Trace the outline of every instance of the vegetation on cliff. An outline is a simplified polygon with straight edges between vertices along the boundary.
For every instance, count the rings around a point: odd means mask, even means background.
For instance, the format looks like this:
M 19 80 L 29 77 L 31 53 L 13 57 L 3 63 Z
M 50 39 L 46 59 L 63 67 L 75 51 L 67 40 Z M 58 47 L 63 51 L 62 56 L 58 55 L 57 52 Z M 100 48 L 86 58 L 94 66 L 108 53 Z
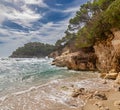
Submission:
M 113 24 L 109 24 L 111 23 L 108 21 L 116 21 L 112 19 L 112 15 L 114 12 L 114 17 L 119 15 L 116 12 L 116 8 L 115 10 L 113 7 L 111 12 L 111 7 L 114 6 L 115 8 L 114 4 L 116 4 L 118 8 L 119 7 L 119 0 L 95 0 L 92 2 L 87 2 L 86 4 L 82 5 L 80 9 L 76 14 L 76 16 L 72 19 L 70 21 L 70 26 L 69 24 L 70 29 L 69 30 L 73 27 L 73 25 L 78 27 L 78 25 L 82 27 L 78 28 L 76 44 L 79 47 L 88 47 L 95 44 L 93 43 L 97 42 L 95 41 L 106 39 L 107 35 L 111 33 L 110 29 L 112 28 Z M 77 25 L 76 23 L 76 19 L 80 19 L 77 21 Z M 113 20 L 109 20 L 110 19 L 111 19 Z
M 10 57 L 14 57 L 25 58 L 26 57 L 28 58 L 31 57 L 29 58 L 34 57 L 43 57 L 47 56 L 52 52 L 54 51 L 55 47 L 53 45 L 41 43 L 39 42 L 31 42 L 26 44 L 22 47 L 18 47 L 20 48 L 16 49 L 16 51 L 14 51 Z
M 92 2 L 89 1 L 81 6 L 79 11 L 77 11 L 75 17 L 71 19 L 70 19 L 68 27 L 65 33 L 66 33 L 65 37 L 64 37 L 60 40 L 59 41 L 59 45 L 64 43 L 64 46 L 65 44 L 67 48 L 69 44 L 70 46 L 69 50 L 75 46 L 76 48 L 76 52 L 80 52 L 76 56 L 74 55 L 75 51 L 69 52 L 60 51 L 62 52 L 60 57 L 56 57 L 53 64 L 58 64 L 59 62 L 59 66 L 64 65 L 68 67 L 69 68 L 77 70 L 90 70 L 92 66 L 93 67 L 101 72 L 106 72 L 107 74 L 110 70 L 114 69 L 118 73 L 120 70 L 120 43 L 120 0 L 92 0 Z M 90 54 L 94 55 L 91 58 Z M 72 41 L 72 43 L 70 42 L 68 41 Z M 69 57 L 69 59 L 66 58 Z M 63 49 L 64 50 L 65 46 Z
M 63 43 L 64 42 L 66 42 L 66 45 L 71 39 L 73 40 L 74 38 L 75 42 L 75 45 L 79 48 L 81 48 L 93 46 L 96 41 L 106 39 L 111 32 L 111 28 L 118 28 L 120 27 L 119 23 L 120 19 L 120 10 L 119 12 L 120 6 L 120 1 L 118 0 L 95 0 L 91 1 L 93 2 L 89 1 L 81 6 L 80 7 L 79 11 L 77 11 L 75 17 L 74 17 L 71 19 L 70 19 L 68 27 L 65 33 L 66 33 L 65 37 L 64 37 L 60 40 L 59 41 L 59 45 Z

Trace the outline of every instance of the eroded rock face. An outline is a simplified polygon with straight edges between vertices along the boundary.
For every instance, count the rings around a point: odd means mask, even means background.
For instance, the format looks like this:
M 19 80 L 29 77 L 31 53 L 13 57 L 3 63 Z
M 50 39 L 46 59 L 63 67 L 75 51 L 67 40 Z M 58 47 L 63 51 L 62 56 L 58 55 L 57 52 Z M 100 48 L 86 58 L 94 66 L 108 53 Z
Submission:
M 96 55 L 95 57 L 94 53 L 85 54 L 87 53 L 81 54 L 80 52 L 80 54 L 75 56 L 71 56 L 71 59 L 67 61 L 67 63 L 66 64 L 69 69 L 80 70 L 89 70 L 87 71 L 91 70 L 95 70 L 96 68 L 95 64 L 96 62 L 95 63 L 96 59 Z
M 104 74 L 101 74 L 101 77 L 105 77 L 108 73 L 107 77 L 112 76 L 113 76 L 113 74 L 109 74 L 108 75 L 109 71 L 114 69 L 115 70 L 114 73 L 116 73 L 120 72 L 120 30 L 112 29 L 111 32 L 112 34 L 108 36 L 109 37 L 105 40 L 101 41 L 97 41 L 94 46 L 94 49 L 89 48 L 85 49 L 77 50 L 77 52 L 71 52 L 69 49 L 72 47 L 66 49 L 66 48 L 62 50 L 62 54 L 60 56 L 54 55 L 57 56 L 55 59 L 52 64 L 54 65 L 61 66 L 66 66 L 69 68 L 67 69 L 80 70 L 96 70 L 96 68 L 102 73 Z
M 52 64 L 58 66 L 62 67 L 67 66 L 69 70 L 70 69 L 77 70 L 82 70 L 84 71 L 87 70 L 85 71 L 90 70 L 96 70 L 96 65 L 95 67 L 96 61 L 96 57 L 94 53 L 94 52 L 89 51 L 91 52 L 86 52 L 82 50 L 80 51 L 66 54 L 62 54 L 61 56 L 56 57 Z
M 95 46 L 94 46 L 96 57 L 97 55 L 97 61 L 96 65 L 98 69 L 100 72 L 104 72 L 108 73 L 111 69 L 115 69 L 116 72 L 119 72 L 120 70 L 120 31 L 118 30 L 112 30 L 112 33 L 114 33 L 110 35 L 107 40 L 99 42 L 96 42 Z
M 51 58 L 55 58 L 60 55 L 58 51 L 54 51 L 56 52 L 53 52 L 47 57 Z

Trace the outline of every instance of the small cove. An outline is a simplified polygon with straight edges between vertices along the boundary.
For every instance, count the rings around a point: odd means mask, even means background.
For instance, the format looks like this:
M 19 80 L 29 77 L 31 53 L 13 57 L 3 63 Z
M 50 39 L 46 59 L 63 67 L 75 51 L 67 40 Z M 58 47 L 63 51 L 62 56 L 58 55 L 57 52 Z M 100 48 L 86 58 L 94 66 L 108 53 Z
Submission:
M 51 65 L 51 63 L 52 59 L 45 58 L 45 59 L 30 58 L 24 59 L 26 58 L 22 59 L 1 58 L 0 61 L 0 67 L 1 65 L 0 72 L 0 97 L 1 104 L 0 108 L 3 110 L 6 110 L 6 106 L 10 110 L 14 110 L 18 109 L 23 110 L 29 110 L 27 109 L 34 110 L 45 110 L 43 109 L 49 110 L 53 110 L 57 108 L 58 106 L 58 109 L 65 109 L 63 108 L 70 109 L 71 107 L 71 110 L 75 107 L 71 105 L 72 101 L 77 104 L 83 105 L 84 104 L 82 100 L 75 99 L 75 100 L 69 97 L 69 95 L 71 92 L 71 85 L 75 84 L 77 86 L 83 87 L 95 85 L 92 80 L 90 82 L 90 79 L 95 79 L 98 77 L 98 73 L 96 72 L 75 71 L 71 70 L 67 70 L 67 68 L 61 68 L 54 66 Z M 68 86 L 70 90 L 63 90 Z M 24 105 L 23 103 L 24 100 Z

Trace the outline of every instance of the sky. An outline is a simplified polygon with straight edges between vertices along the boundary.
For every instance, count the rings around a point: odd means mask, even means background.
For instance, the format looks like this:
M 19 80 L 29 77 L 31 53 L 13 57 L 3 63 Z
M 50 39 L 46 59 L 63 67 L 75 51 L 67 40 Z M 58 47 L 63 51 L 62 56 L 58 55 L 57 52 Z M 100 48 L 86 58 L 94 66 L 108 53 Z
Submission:
M 22 46 L 26 43 L 31 42 L 40 42 L 54 44 L 56 41 L 64 36 L 64 33 L 67 28 L 69 21 L 69 19 L 73 17 L 74 16 L 76 11 L 79 10 L 81 4 L 85 3 L 88 0 L 0 0 L 0 57 L 3 57 L 10 56 L 12 52 L 16 50 L 17 48 Z

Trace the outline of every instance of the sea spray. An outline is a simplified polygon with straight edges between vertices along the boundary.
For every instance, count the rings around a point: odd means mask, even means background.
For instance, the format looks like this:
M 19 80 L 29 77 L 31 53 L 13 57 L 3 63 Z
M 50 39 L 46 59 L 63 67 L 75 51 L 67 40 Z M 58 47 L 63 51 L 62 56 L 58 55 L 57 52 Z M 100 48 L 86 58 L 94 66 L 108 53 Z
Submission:
M 70 109 L 78 107 L 84 105 L 83 101 L 79 99 L 74 99 L 70 97 L 71 91 L 71 89 L 65 89 L 65 90 L 61 87 L 66 86 L 70 86 L 74 84 L 79 84 L 78 82 L 83 79 L 96 77 L 96 73 L 92 72 L 84 72 L 69 70 L 66 68 L 61 68 L 54 66 L 51 65 L 52 59 L 44 58 L 46 59 L 28 58 L 22 58 L 24 59 L 16 58 L 13 59 L 9 58 L 3 58 L 5 59 L 0 59 L 0 67 L 1 65 L 0 72 L 0 100 L 0 109 L 3 110 L 9 109 L 10 110 L 17 110 L 15 109 L 26 110 L 28 109 L 33 110 L 46 110 L 51 108 L 51 110 L 56 110 L 56 108 L 61 109 L 65 108 L 70 110 Z

